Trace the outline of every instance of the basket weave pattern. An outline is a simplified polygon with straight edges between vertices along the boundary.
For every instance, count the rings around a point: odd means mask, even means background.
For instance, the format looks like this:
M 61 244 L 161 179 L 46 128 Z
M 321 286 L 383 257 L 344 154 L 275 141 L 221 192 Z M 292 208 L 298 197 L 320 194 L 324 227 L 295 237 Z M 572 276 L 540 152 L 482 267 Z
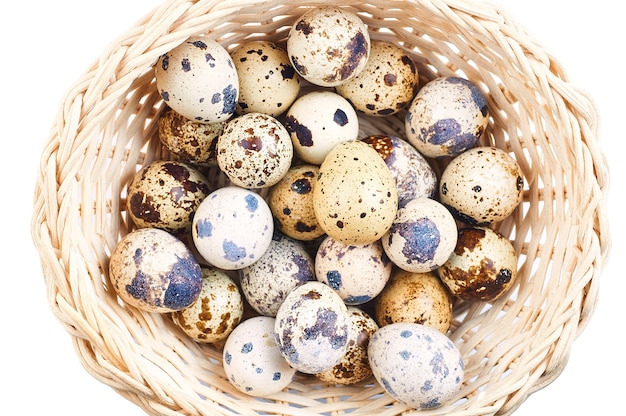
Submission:
M 168 157 L 158 138 L 157 118 L 165 106 L 156 90 L 153 67 L 159 56 L 193 35 L 206 34 L 229 48 L 247 40 L 262 39 L 284 44 L 291 24 L 309 7 L 326 3 L 320 1 L 170 0 L 148 14 L 126 33 L 118 38 L 68 91 L 62 103 L 42 155 L 36 186 L 32 232 L 42 263 L 50 307 L 72 337 L 79 358 L 89 373 L 150 414 L 304 414 L 396 415 L 412 410 L 392 400 L 373 379 L 351 386 L 329 386 L 312 376 L 298 375 L 288 389 L 261 401 L 238 392 L 225 378 L 218 346 L 196 344 L 173 325 L 168 316 L 144 313 L 123 304 L 107 282 L 108 258 L 119 239 L 131 229 L 123 200 L 126 185 L 134 173 L 150 161 Z M 520 265 L 517 284 L 509 294 L 492 303 L 457 303 L 450 336 L 464 354 L 466 380 L 454 403 L 419 414 L 471 415 L 510 414 L 532 393 L 557 377 L 565 366 L 572 343 L 588 322 L 597 301 L 599 276 L 610 250 L 605 201 L 609 170 L 597 142 L 597 115 L 591 99 L 568 83 L 564 70 L 504 10 L 488 3 L 452 0 L 349 0 L 337 2 L 359 15 L 369 27 L 372 39 L 395 41 L 412 54 L 419 71 L 421 84 L 438 76 L 464 76 L 480 86 L 488 100 L 491 116 L 482 144 L 504 148 L 518 161 L 525 175 L 526 186 L 522 205 L 496 228 L 514 242 Z M 361 136 L 380 133 L 404 135 L 403 113 L 385 118 L 361 118 Z

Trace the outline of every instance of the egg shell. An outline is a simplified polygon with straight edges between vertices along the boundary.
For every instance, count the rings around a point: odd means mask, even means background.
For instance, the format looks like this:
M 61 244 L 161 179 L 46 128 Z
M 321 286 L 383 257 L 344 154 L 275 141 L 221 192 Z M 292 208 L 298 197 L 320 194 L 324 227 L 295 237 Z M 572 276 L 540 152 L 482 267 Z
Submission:
M 470 225 L 479 226 L 486 226 L 501 221 L 511 215 L 523 199 L 524 180 L 522 171 L 517 161 L 505 151 L 495 147 L 481 146 L 469 150 L 455 157 L 445 168 L 440 178 L 439 187 L 440 200 L 453 214 L 457 219 Z
M 322 236 L 326 232 L 318 225 L 313 206 L 313 189 L 317 181 L 320 166 L 308 164 L 292 166 L 279 182 L 270 188 L 267 200 L 275 220 L 276 227 L 287 236 L 304 241 L 310 241 Z
M 163 313 L 173 312 L 187 307 L 195 302 L 201 293 L 202 281 L 201 268 L 186 245 L 176 237 L 166 231 L 154 228 L 135 229 L 127 234 L 118 242 L 110 256 L 109 269 L 109 277 L 112 287 L 124 302 L 143 311 Z
M 401 269 L 396 269 L 382 292 L 375 300 L 375 318 L 377 323 L 382 326 L 398 322 L 413 322 L 435 328 L 446 335 L 451 325 L 453 309 L 453 299 L 447 288 L 434 272 L 418 273 L 408 272 Z
M 213 343 L 226 339 L 231 332 L 242 320 L 244 308 L 242 295 L 234 281 L 223 271 L 210 267 L 202 267 L 202 289 L 197 301 L 187 307 L 172 314 L 173 322 L 193 339 L 202 343 Z
M 231 55 L 238 74 L 239 84 L 239 95 L 237 105 L 237 114 L 245 114 L 254 112 L 263 113 L 275 117 L 285 112 L 296 99 L 300 89 L 300 77 L 292 66 L 286 51 L 274 43 L 267 41 L 249 41 L 232 50 Z
M 226 122 L 218 122 L 210 124 L 201 123 L 188 119 L 175 111 L 169 107 L 167 107 L 159 117 L 158 127 L 160 141 L 170 152 L 176 160 L 190 164 L 195 167 L 206 167 L 217 166 L 216 150 L 218 137 L 222 132 Z
M 396 136 L 384 135 L 372 135 L 361 140 L 375 149 L 382 157 L 394 177 L 398 193 L 398 206 L 402 207 L 410 200 L 422 197 L 434 198 L 438 189 L 438 179 L 434 170 L 427 159 L 420 153 L 408 142 Z
M 359 122 L 357 114 L 353 107 L 346 99 L 331 91 L 323 90 L 315 90 L 300 96 L 287 111 L 285 119 L 285 126 L 290 135 L 293 145 L 295 154 L 306 163 L 320 165 L 331 150 L 337 144 L 357 139 L 359 132 Z
M 448 337 L 434 328 L 414 323 L 401 322 L 383 326 L 371 337 L 368 348 L 368 354 L 372 371 L 376 379 L 388 394 L 399 402 L 418 410 L 434 409 L 453 401 L 461 388 L 464 377 L 464 363 L 460 351 Z
M 240 391 L 249 395 L 259 397 L 266 397 L 282 390 L 290 384 L 296 372 L 284 359 L 277 348 L 274 333 L 275 318 L 266 316 L 248 318 L 233 330 L 226 341 L 222 354 L 225 374 L 230 383 Z
M 433 199 L 422 197 L 408 202 L 404 207 L 400 208 L 389 230 L 381 239 L 384 250 L 393 263 L 401 269 L 412 272 L 426 272 L 434 270 L 442 264 L 446 262 L 456 246 L 458 232 L 455 219 L 445 206 Z
M 386 164 L 375 150 L 362 141 L 352 141 L 339 144 L 333 148 L 320 167 L 318 178 L 314 191 L 314 211 L 319 224 L 329 236 L 347 245 L 362 245 L 369 244 L 381 238 L 391 227 L 398 209 L 398 195 L 394 179 Z
M 453 253 L 448 260 L 437 271 L 441 280 L 455 297 L 470 301 L 493 301 L 499 298 L 513 286 L 517 277 L 517 257 L 514 246 L 510 240 L 496 231 L 486 227 L 467 227 L 459 230 L 457 244 Z
M 459 77 L 440 77 L 429 82 L 420 89 L 409 106 L 405 119 L 405 128 L 407 140 L 426 157 L 437 158 L 457 155 L 477 145 L 487 125 L 489 117 L 488 105 L 485 97 L 479 88 L 469 80 Z
M 347 308 L 340 297 L 329 287 L 321 282 L 311 281 L 297 287 L 290 292 L 281 305 L 276 315 L 275 328 L 277 344 L 281 353 L 291 366 L 303 373 L 312 374 L 323 372 L 333 367 L 339 363 L 347 351 L 350 325 Z
M 369 339 L 379 328 L 374 319 L 362 310 L 354 306 L 348 306 L 347 310 L 349 315 L 350 333 L 348 344 L 348 348 L 344 356 L 340 362 L 332 368 L 326 371 L 315 374 L 322 381 L 332 384 L 350 385 L 358 383 L 370 377 L 372 373 L 369 363 L 368 352 Z
M 239 273 L 241 288 L 244 295 L 251 307 L 260 314 L 267 316 L 275 317 L 278 310 L 288 293 L 296 287 L 307 282 L 315 279 L 314 263 L 312 257 L 300 241 L 288 237 L 276 232 L 265 254 L 255 263 L 240 270 Z
M 370 54 L 365 67 L 357 76 L 335 87 L 336 92 L 348 100 L 358 111 L 371 116 L 387 116 L 398 112 L 409 106 L 418 89 L 418 71 L 412 58 L 400 47 L 394 43 L 374 40 L 371 44 Z
M 293 155 L 293 146 L 289 134 L 284 126 L 274 117 L 260 113 L 248 113 L 232 119 L 227 123 L 222 134 L 218 137 L 217 150 L 217 159 L 219 167 L 228 177 L 234 185 L 250 189 L 270 187 L 282 179 L 291 166 Z
M 225 186 L 214 191 L 206 197 L 197 210 L 192 223 L 192 236 L 195 247 L 199 253 L 210 265 L 227 270 L 237 270 L 250 265 L 261 258 L 270 245 L 274 229 L 272 216 L 269 207 L 263 198 L 253 191 L 235 186 Z
M 228 120 L 235 112 L 239 91 L 238 75 L 234 64 L 227 50 L 214 40 L 203 36 L 193 36 L 160 57 L 155 66 L 156 85 L 159 93 L 166 104 L 182 115 L 192 120 L 203 123 L 213 123 Z
M 370 54 L 371 43 L 368 28 L 356 14 L 334 6 L 320 6 L 312 9 L 303 14 L 293 25 L 289 32 L 287 42 L 287 51 L 292 64 L 298 73 L 305 79 L 315 85 L 328 87 L 338 85 L 358 75 L 365 67 Z
M 315 275 L 318 281 L 326 284 L 338 293 L 346 305 L 360 305 L 373 299 L 383 290 L 391 274 L 393 265 L 385 253 L 379 239 L 369 244 L 355 246 L 342 243 L 330 237 L 326 237 L 318 248 L 315 259 Z
M 128 214 L 134 224 L 140 228 L 152 227 L 161 229 L 177 235 L 190 232 L 193 218 L 199 205 L 211 191 L 211 187 L 205 175 L 191 165 L 176 161 L 165 161 L 157 160 L 144 167 L 133 176 L 127 190 L 126 206 Z

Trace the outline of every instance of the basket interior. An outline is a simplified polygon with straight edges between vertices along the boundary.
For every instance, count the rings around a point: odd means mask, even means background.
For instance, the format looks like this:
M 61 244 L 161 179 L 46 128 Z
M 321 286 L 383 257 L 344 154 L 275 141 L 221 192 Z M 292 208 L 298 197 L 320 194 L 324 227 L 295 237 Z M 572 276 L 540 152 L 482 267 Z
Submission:
M 289 389 L 262 400 L 244 395 L 228 384 L 221 366 L 221 346 L 195 343 L 176 328 L 168 315 L 143 313 L 120 302 L 107 280 L 108 258 L 119 239 L 132 228 L 124 209 L 125 188 L 133 174 L 150 161 L 170 157 L 159 141 L 157 118 L 165 106 L 156 89 L 153 66 L 159 56 L 192 35 L 205 34 L 231 49 L 248 40 L 268 40 L 284 45 L 291 25 L 308 8 L 325 2 L 231 1 L 200 1 L 192 3 L 172 1 L 155 10 L 115 44 L 71 90 L 63 108 L 64 122 L 58 122 L 41 164 L 55 173 L 51 178 L 42 174 L 36 213 L 42 235 L 36 237 L 42 254 L 48 246 L 56 257 L 42 255 L 49 285 L 57 292 L 52 307 L 75 339 L 80 358 L 91 373 L 152 414 L 224 414 L 398 414 L 411 410 L 387 396 L 373 378 L 352 386 L 329 386 L 312 376 L 298 375 Z M 437 76 L 462 76 L 478 84 L 489 102 L 490 121 L 480 144 L 504 148 L 518 161 L 525 175 L 524 199 L 518 210 L 494 228 L 512 240 L 519 259 L 518 282 L 507 295 L 491 303 L 456 302 L 450 336 L 464 354 L 466 380 L 454 403 L 422 414 L 508 414 L 518 407 L 526 396 L 558 376 L 566 362 L 571 344 L 591 314 L 597 293 L 597 279 L 606 251 L 606 225 L 600 220 L 606 169 L 595 145 L 595 112 L 592 102 L 568 84 L 561 67 L 503 11 L 489 4 L 392 1 L 343 1 L 341 5 L 358 14 L 369 27 L 372 39 L 391 41 L 407 49 L 417 64 L 421 85 Z M 404 112 L 383 118 L 361 116 L 361 137 L 372 134 L 394 134 L 404 138 Z M 439 173 L 447 161 L 438 159 L 433 164 Z

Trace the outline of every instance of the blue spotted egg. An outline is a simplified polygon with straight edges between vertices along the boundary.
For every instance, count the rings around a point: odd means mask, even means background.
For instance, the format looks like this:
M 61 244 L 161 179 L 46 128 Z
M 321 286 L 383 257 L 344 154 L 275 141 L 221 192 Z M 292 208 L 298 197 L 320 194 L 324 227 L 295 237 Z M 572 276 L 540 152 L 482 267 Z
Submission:
M 278 350 L 274 335 L 274 317 L 258 316 L 245 320 L 232 331 L 225 342 L 223 350 L 223 365 L 226 376 L 230 383 L 240 391 L 252 396 L 264 397 L 280 391 L 290 384 L 296 371 L 287 363 Z
M 347 305 L 361 305 L 375 298 L 384 288 L 391 274 L 393 264 L 385 253 L 380 240 L 364 245 L 347 245 L 328 236 L 322 242 L 318 248 L 315 260 L 315 275 L 317 280 L 328 285 L 340 296 Z
M 455 400 L 455 396 L 461 388 L 464 378 L 464 363 L 460 350 L 448 337 L 436 329 L 416 323 L 401 322 L 384 326 L 374 333 L 369 342 L 368 351 L 370 366 L 375 378 L 389 395 L 399 402 L 418 410 L 433 409 L 447 404 Z
M 441 77 L 428 82 L 419 90 L 408 109 L 405 120 L 405 129 L 407 140 L 419 151 L 425 156 L 435 158 L 457 155 L 477 145 L 487 125 L 489 116 L 487 100 L 477 85 L 466 79 L 459 77 Z
M 209 194 L 198 207 L 194 216 L 192 224 L 192 236 L 195 247 L 203 259 L 211 265 L 226 270 L 236 270 L 241 269 L 252 264 L 264 255 L 271 242 L 274 228 L 272 214 L 268 205 L 262 197 L 253 191 L 235 186 L 227 186 L 218 189 Z
M 421 273 L 433 271 L 446 262 L 454 250 L 457 240 L 458 231 L 455 219 L 445 206 L 434 199 L 423 197 L 411 200 L 403 207 L 398 210 L 395 218 L 389 230 L 381 239 L 384 250 L 391 261 L 400 268 L 407 271 Z
M 126 234 L 117 244 L 110 257 L 109 276 L 113 288 L 123 301 L 143 311 L 163 313 L 173 312 L 187 307 L 195 302 L 201 293 L 202 281 L 201 267 L 185 244 L 168 232 L 157 228 L 141 228 Z
M 317 281 L 311 281 L 299 286 L 291 291 L 280 306 L 275 319 L 275 329 L 277 345 L 282 355 L 292 367 L 303 373 L 310 374 L 316 374 L 330 369 L 341 362 L 349 346 L 350 325 L 347 307 L 337 293 L 327 285 Z
M 156 85 L 160 95 L 167 105 L 185 117 L 200 123 L 215 123 L 227 120 L 235 113 L 239 92 L 239 82 L 236 68 L 227 50 L 221 45 L 212 39 L 201 36 L 193 36 L 158 58 L 155 68 Z

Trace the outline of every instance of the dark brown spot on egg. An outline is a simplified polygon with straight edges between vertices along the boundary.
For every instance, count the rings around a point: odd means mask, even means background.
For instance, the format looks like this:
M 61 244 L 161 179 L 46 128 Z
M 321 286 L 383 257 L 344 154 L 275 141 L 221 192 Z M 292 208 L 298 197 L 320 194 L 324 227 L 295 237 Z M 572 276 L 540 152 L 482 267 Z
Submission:
M 384 75 L 383 79 L 386 86 L 392 86 L 396 84 L 397 80 L 396 76 L 393 74 L 392 74 L 389 73 Z
M 313 28 L 304 20 L 299 20 L 295 27 L 295 30 L 300 31 L 305 35 L 308 35 L 313 32 Z
M 461 256 L 466 248 L 470 252 L 481 245 L 482 241 L 485 237 L 486 231 L 480 228 L 475 228 L 471 227 L 459 230 L 458 235 L 457 243 L 454 251 L 457 255 Z
M 350 51 L 350 55 L 346 63 L 340 68 L 340 80 L 344 80 L 352 76 L 364 57 L 367 57 L 369 50 L 369 44 L 365 36 L 362 32 L 358 32 L 345 47 Z

